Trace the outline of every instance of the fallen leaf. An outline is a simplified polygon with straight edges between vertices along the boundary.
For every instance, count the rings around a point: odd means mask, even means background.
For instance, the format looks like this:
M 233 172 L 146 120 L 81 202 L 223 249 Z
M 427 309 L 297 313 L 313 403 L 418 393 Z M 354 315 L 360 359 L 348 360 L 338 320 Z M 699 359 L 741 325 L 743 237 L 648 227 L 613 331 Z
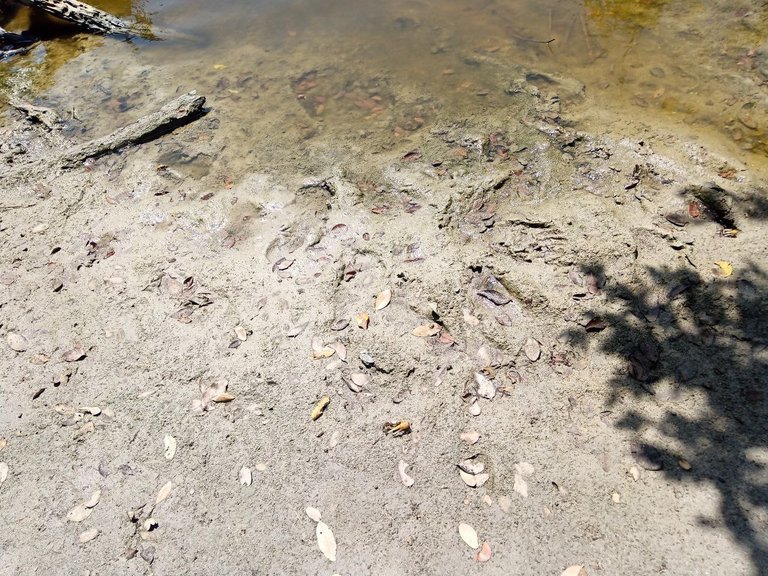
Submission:
M 166 500 L 171 493 L 172 489 L 173 489 L 173 485 L 171 481 L 169 481 L 161 488 L 157 495 L 155 503 L 157 505 Z
M 413 335 L 419 337 L 429 337 L 434 336 L 440 332 L 441 328 L 437 323 L 430 323 L 430 324 L 418 326 L 412 332 Z
M 478 372 L 474 376 L 477 387 L 477 394 L 481 397 L 489 400 L 494 398 L 496 393 L 496 388 L 492 381 L 484 375 Z
M 415 482 L 413 478 L 406 473 L 406 471 L 409 466 L 405 461 L 401 460 L 398 465 L 398 469 L 401 480 L 403 484 L 407 487 L 413 486 Z
M 246 328 L 240 325 L 239 325 L 234 328 L 235 336 L 241 341 L 246 341 L 248 336 Z
M 350 377 L 351 381 L 357 389 L 352 391 L 359 392 L 370 384 L 370 378 L 367 374 L 363 373 L 353 373 Z
M 62 354 L 62 359 L 66 362 L 75 362 L 84 359 L 87 355 L 85 350 L 81 347 L 77 347 Z
M 586 570 L 583 566 L 577 565 L 568 567 L 565 571 L 562 572 L 561 576 L 589 576 Z
M 320 522 L 321 520 L 321 512 L 317 509 L 313 507 L 308 507 L 305 511 L 308 517 L 315 522 Z
M 313 408 L 311 412 L 311 420 L 315 421 L 322 416 L 325 410 L 330 403 L 331 400 L 329 396 L 322 396 L 317 402 Z
M 490 478 L 490 474 L 484 473 L 474 475 L 466 472 L 460 469 L 459 472 L 461 478 L 467 486 L 474 488 L 478 488 L 483 486 Z
M 636 466 L 632 466 L 629 471 L 630 474 L 635 482 L 639 481 L 640 475 L 640 471 Z
M 685 459 L 681 458 L 678 460 L 678 464 L 680 468 L 686 471 L 690 471 L 692 468 L 691 464 Z
M 13 350 L 17 352 L 25 352 L 28 348 L 28 342 L 26 338 L 22 335 L 14 332 L 9 332 L 6 337 L 6 341 L 9 347 Z
M 473 445 L 479 441 L 480 435 L 477 431 L 465 431 L 460 434 L 460 439 L 468 444 Z
M 700 208 L 697 202 L 695 201 L 690 201 L 688 207 L 688 211 L 689 215 L 693 218 L 697 218 L 699 217 L 701 213 Z
M 79 409 L 81 412 L 90 414 L 94 416 L 98 416 L 102 413 L 101 409 L 97 406 L 84 406 Z
M 460 523 L 458 527 L 459 534 L 462 539 L 470 548 L 475 549 L 479 548 L 479 543 L 477 534 L 474 528 L 468 524 L 464 523 Z
M 340 342 L 335 342 L 328 344 L 328 347 L 334 350 L 336 354 L 342 361 L 346 361 L 347 355 L 346 347 Z
M 375 303 L 374 309 L 377 311 L 381 310 L 385 308 L 389 305 L 391 301 L 392 293 L 391 289 L 386 289 L 378 294 L 376 298 Z
M 86 543 L 91 541 L 95 539 L 99 534 L 98 530 L 94 528 L 95 529 L 90 529 L 79 534 L 78 539 L 80 543 Z
M 726 261 L 715 261 L 714 263 L 718 268 L 713 268 L 713 273 L 717 276 L 723 278 L 727 278 L 731 276 L 733 272 L 733 268 L 732 264 Z
M 349 324 L 349 320 L 345 318 L 341 318 L 337 320 L 331 325 L 331 329 L 335 331 L 341 331 L 345 329 Z
M 212 401 L 216 403 L 225 403 L 233 401 L 236 397 L 234 395 L 228 392 L 224 392 L 217 395 L 212 398 Z
M 9 468 L 8 464 L 4 462 L 0 462 L 0 486 L 5 482 L 8 476 L 9 472 Z
M 612 501 L 617 504 L 621 503 L 621 496 L 619 493 L 615 492 L 613 492 L 611 497 Z
M 69 511 L 66 517 L 68 521 L 75 522 L 80 522 L 84 520 L 89 517 L 92 512 L 92 508 L 87 508 L 84 504 L 80 504 Z
M 480 321 L 477 317 L 473 316 L 467 309 L 463 309 L 463 318 L 466 323 L 471 326 L 475 326 L 479 325 Z
M 305 322 L 305 323 L 297 325 L 293 327 L 286 332 L 286 336 L 289 338 L 293 338 L 298 336 L 300 334 L 305 330 L 309 323 L 310 322 Z
M 318 350 L 313 352 L 313 358 L 315 359 L 328 358 L 334 355 L 336 351 L 333 347 L 328 346 L 324 346 Z
M 480 404 L 476 401 L 475 401 L 470 405 L 469 409 L 469 413 L 473 416 L 479 416 L 481 413 L 481 409 Z
M 474 475 L 482 473 L 485 469 L 485 465 L 483 461 L 479 458 L 479 453 L 458 463 L 457 465 L 459 469 L 469 474 Z
M 240 483 L 245 486 L 251 486 L 252 482 L 252 473 L 250 468 L 243 466 L 239 472 L 238 478 Z
M 87 508 L 93 508 L 99 503 L 101 496 L 101 490 L 96 490 L 91 496 L 83 505 Z
M 490 560 L 492 556 L 492 552 L 490 546 L 487 542 L 483 542 L 481 548 L 478 552 L 475 559 L 479 562 L 484 563 Z
M 540 358 L 541 354 L 541 350 L 540 343 L 536 340 L 532 338 L 528 338 L 524 346 L 524 352 L 526 356 L 530 361 L 535 362 Z
M 177 443 L 174 437 L 169 435 L 165 435 L 164 440 L 164 446 L 165 450 L 164 455 L 167 460 L 172 460 L 176 453 L 177 447 Z
M 411 426 L 409 421 L 405 420 L 401 420 L 399 421 L 388 421 L 383 425 L 383 429 L 386 434 L 391 434 L 397 437 L 411 432 Z
M 370 322 L 370 318 L 368 314 L 364 312 L 355 315 L 355 321 L 359 328 L 364 329 L 362 330 L 367 330 Z
M 330 527 L 323 522 L 319 521 L 316 528 L 316 534 L 318 547 L 323 554 L 331 561 L 336 561 L 336 555 L 337 547 L 335 539 Z
M 498 291 L 494 290 L 482 290 L 477 292 L 478 295 L 488 300 L 494 304 L 499 306 L 503 306 L 511 302 L 511 298 L 508 296 Z

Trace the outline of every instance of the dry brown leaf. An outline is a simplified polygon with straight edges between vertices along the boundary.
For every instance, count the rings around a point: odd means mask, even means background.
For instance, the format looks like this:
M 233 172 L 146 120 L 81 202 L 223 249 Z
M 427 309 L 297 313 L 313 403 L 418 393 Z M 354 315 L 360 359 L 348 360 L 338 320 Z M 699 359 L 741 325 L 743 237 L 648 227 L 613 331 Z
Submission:
M 479 545 L 478 537 L 476 532 L 474 528 L 468 524 L 464 523 L 460 523 L 458 527 L 459 534 L 462 539 L 469 547 L 473 549 L 477 549 Z
M 69 511 L 66 517 L 68 521 L 75 522 L 80 522 L 84 520 L 89 517 L 92 512 L 92 508 L 87 508 L 84 504 L 80 504 Z
M 530 361 L 535 362 L 540 358 L 541 354 L 541 350 L 540 343 L 536 340 L 532 338 L 528 338 L 524 347 L 524 352 L 526 356 Z
M 9 468 L 8 464 L 4 462 L 0 462 L 0 486 L 5 482 L 9 474 Z
M 322 517 L 321 512 L 317 509 L 313 507 L 309 507 L 305 509 L 305 511 L 308 517 L 315 522 L 320 522 Z
M 465 442 L 471 445 L 475 444 L 479 441 L 480 435 L 477 431 L 469 430 L 470 431 L 465 431 L 460 434 L 460 439 Z
M 87 355 L 85 350 L 81 347 L 77 347 L 63 353 L 61 358 L 66 362 L 75 362 L 84 359 Z
M 233 401 L 236 397 L 234 395 L 228 392 L 224 392 L 213 397 L 212 401 L 216 403 L 225 403 Z
M 252 473 L 250 468 L 243 466 L 240 471 L 238 477 L 241 484 L 245 486 L 251 486 L 252 482 Z
M 409 421 L 405 420 L 401 420 L 399 421 L 389 421 L 384 424 L 383 428 L 385 433 L 390 434 L 394 436 L 401 436 L 407 434 L 411 432 L 411 426 Z
M 164 440 L 164 449 L 165 447 L 164 455 L 167 460 L 172 460 L 176 454 L 177 446 L 177 442 L 174 437 L 169 435 L 165 435 Z
M 78 539 L 80 543 L 86 543 L 95 539 L 99 534 L 98 530 L 94 528 L 95 529 L 90 529 L 79 534 Z
M 398 467 L 398 471 L 402 482 L 406 487 L 410 487 L 414 485 L 415 481 L 412 477 L 408 475 L 406 471 L 409 466 L 404 460 L 400 460 Z
M 311 419 L 314 421 L 321 417 L 329 404 L 330 404 L 331 400 L 329 396 L 322 396 L 317 402 L 313 408 L 311 412 Z
M 487 542 L 483 542 L 481 548 L 478 552 L 475 559 L 479 562 L 484 563 L 490 560 L 492 556 L 492 551 L 489 544 Z
M 561 576 L 589 576 L 586 570 L 583 566 L 579 565 L 574 565 L 569 567 L 564 571 L 562 572 Z
M 391 289 L 386 289 L 378 294 L 376 298 L 374 308 L 376 312 L 385 308 L 389 305 L 391 301 L 392 293 Z
M 335 539 L 330 527 L 323 522 L 319 521 L 316 528 L 316 534 L 318 547 L 323 554 L 331 561 L 336 561 L 336 557 L 337 547 Z
M 412 332 L 413 336 L 422 337 L 422 338 L 434 336 L 440 332 L 441 328 L 437 323 L 429 323 L 431 324 L 417 326 Z
M 355 315 L 355 321 L 359 328 L 366 330 L 369 328 L 370 318 L 368 314 L 364 312 L 362 312 Z
M 14 332 L 9 332 L 6 337 L 6 341 L 9 347 L 14 351 L 19 352 L 25 352 L 28 348 L 28 342 L 26 338 L 22 335 Z
M 155 503 L 157 505 L 166 500 L 171 493 L 172 489 L 173 489 L 173 485 L 171 481 L 169 481 L 161 488 L 157 495 Z

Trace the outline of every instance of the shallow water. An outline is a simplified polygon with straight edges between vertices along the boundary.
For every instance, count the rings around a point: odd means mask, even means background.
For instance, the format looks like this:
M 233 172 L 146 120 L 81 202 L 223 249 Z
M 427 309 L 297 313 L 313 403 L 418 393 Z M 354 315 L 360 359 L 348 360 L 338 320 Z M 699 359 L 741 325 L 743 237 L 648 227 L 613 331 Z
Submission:
M 748 164 L 762 163 L 768 152 L 766 117 L 768 65 L 768 10 L 751 2 L 696 2 L 689 0 L 543 0 L 532 1 L 408 0 L 220 0 L 214 7 L 202 0 L 133 1 L 109 0 L 93 4 L 152 26 L 161 41 L 101 39 L 81 35 L 51 40 L 28 56 L 2 65 L 7 90 L 33 93 L 61 109 L 69 109 L 96 133 L 144 111 L 145 101 L 181 90 L 198 89 L 222 113 L 220 129 L 228 131 L 232 140 L 223 154 L 235 162 L 255 153 L 276 162 L 275 144 L 293 145 L 325 136 L 343 147 L 347 140 L 371 139 L 385 147 L 440 120 L 461 118 L 478 110 L 508 114 L 510 86 L 522 75 L 546 88 L 551 76 L 573 78 L 585 85 L 585 99 L 574 89 L 574 101 L 599 133 L 600 122 L 630 117 L 733 147 Z

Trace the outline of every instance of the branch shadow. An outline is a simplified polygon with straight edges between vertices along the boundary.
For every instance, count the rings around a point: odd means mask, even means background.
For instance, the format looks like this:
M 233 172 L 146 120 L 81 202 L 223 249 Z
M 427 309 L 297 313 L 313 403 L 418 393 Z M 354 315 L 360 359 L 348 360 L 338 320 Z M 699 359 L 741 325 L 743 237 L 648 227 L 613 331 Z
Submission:
M 606 403 L 610 409 L 626 394 L 635 395 L 634 407 L 615 426 L 636 433 L 655 426 L 671 446 L 684 446 L 684 457 L 693 465 L 688 473 L 683 470 L 682 455 L 665 446 L 642 446 L 664 466 L 661 472 L 671 480 L 690 480 L 716 488 L 721 498 L 719 521 L 750 555 L 756 574 L 764 574 L 768 563 L 768 533 L 764 528 L 768 510 L 768 353 L 768 272 L 757 262 L 748 262 L 735 276 L 724 278 L 683 266 L 645 268 L 640 281 L 632 284 L 610 283 L 599 288 L 605 300 L 597 320 L 567 332 L 572 344 L 587 349 L 588 339 L 597 338 L 601 352 L 625 360 L 627 373 L 613 376 Z M 666 406 L 662 418 L 651 418 L 644 408 L 644 402 L 662 403 Z M 593 278 L 605 278 L 605 270 L 600 264 L 580 267 Z M 713 521 L 700 517 L 702 527 Z M 762 212 L 765 206 L 759 202 L 755 209 Z

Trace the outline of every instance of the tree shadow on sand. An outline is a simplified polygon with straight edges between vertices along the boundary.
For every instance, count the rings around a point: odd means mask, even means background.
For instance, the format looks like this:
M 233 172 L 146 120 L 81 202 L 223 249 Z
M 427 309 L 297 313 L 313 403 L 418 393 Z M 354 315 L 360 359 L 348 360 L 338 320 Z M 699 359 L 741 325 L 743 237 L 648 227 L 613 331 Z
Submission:
M 741 263 L 731 276 L 685 266 L 644 268 L 626 283 L 609 282 L 600 289 L 605 300 L 599 314 L 585 329 L 571 330 L 569 336 L 574 345 L 586 348 L 595 331 L 599 351 L 626 361 L 626 372 L 612 377 L 606 409 L 620 405 L 622 396 L 634 395 L 634 407 L 615 425 L 639 435 L 649 428 L 656 428 L 663 439 L 653 446 L 641 445 L 640 449 L 648 459 L 664 465 L 660 472 L 672 480 L 708 484 L 720 494 L 720 518 L 713 523 L 725 527 L 750 554 L 756 574 L 764 574 L 768 563 L 768 402 L 768 272 L 760 262 Z M 581 270 L 593 278 L 606 278 L 602 265 L 584 265 Z M 651 405 L 665 407 L 662 417 L 651 417 Z M 751 210 L 753 216 L 764 214 L 762 201 Z M 684 471 L 683 453 L 692 466 L 689 472 Z M 701 525 L 712 527 L 713 519 L 700 518 Z M 680 194 L 689 195 L 697 189 L 685 189 Z

